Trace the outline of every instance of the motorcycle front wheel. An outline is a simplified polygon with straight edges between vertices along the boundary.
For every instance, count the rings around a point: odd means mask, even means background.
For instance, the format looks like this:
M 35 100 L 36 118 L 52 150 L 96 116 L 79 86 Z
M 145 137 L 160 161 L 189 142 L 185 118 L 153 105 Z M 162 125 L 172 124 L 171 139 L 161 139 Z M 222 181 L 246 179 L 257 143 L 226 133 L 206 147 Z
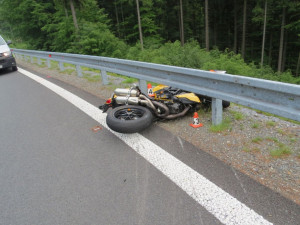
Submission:
M 134 105 L 125 105 L 123 106 L 117 107 L 108 112 L 106 119 L 106 120 L 108 127 L 117 132 L 122 133 L 134 133 L 139 132 L 145 129 L 150 126 L 153 120 L 153 115 L 149 109 L 145 107 Z

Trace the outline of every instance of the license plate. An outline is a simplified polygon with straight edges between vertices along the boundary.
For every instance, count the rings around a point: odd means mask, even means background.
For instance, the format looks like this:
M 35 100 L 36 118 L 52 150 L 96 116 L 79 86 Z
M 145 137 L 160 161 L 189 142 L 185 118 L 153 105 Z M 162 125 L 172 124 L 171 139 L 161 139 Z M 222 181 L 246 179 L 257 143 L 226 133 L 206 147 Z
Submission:
M 2 64 L 1 66 L 0 64 L 0 69 L 3 68 Z

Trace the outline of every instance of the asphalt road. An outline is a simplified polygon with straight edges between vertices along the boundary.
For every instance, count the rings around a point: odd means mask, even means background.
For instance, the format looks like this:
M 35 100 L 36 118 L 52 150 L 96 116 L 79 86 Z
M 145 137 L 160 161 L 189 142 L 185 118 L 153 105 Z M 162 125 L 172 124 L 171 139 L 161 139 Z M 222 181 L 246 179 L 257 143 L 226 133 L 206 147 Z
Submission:
M 0 224 L 6 225 L 59 224 L 167 224 L 222 224 L 219 220 L 191 197 L 158 169 L 134 151 L 120 139 L 104 128 L 94 134 L 91 128 L 100 124 L 79 109 L 45 87 L 18 72 L 0 71 Z M 141 134 L 233 196 L 270 222 L 276 224 L 300 224 L 300 207 L 289 200 L 270 190 L 218 160 L 177 137 L 154 125 Z M 71 92 L 97 107 L 104 101 L 92 95 L 44 75 L 39 75 Z

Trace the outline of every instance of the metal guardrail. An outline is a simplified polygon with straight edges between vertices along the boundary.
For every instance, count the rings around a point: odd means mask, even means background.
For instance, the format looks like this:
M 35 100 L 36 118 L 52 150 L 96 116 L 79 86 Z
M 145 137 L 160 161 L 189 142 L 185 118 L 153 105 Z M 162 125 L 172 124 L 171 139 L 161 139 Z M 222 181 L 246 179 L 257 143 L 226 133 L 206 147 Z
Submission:
M 212 120 L 213 124 L 219 124 L 222 120 L 222 100 L 225 100 L 270 113 L 297 121 L 300 121 L 300 85 L 296 85 L 253 78 L 227 74 L 222 74 L 194 69 L 171 66 L 149 63 L 135 61 L 104 57 L 73 54 L 39 51 L 17 49 L 13 49 L 14 54 L 18 56 L 30 56 L 33 63 L 33 57 L 37 57 L 40 64 L 40 59 L 46 59 L 48 67 L 50 67 L 50 60 L 58 61 L 61 70 L 64 70 L 63 63 L 67 63 L 76 65 L 78 76 L 82 76 L 82 72 L 80 66 L 84 66 L 101 70 L 102 81 L 104 85 L 108 85 L 107 75 L 107 71 L 139 79 L 139 84 L 143 92 L 147 91 L 146 81 L 150 81 L 167 85 L 200 94 L 212 97 Z

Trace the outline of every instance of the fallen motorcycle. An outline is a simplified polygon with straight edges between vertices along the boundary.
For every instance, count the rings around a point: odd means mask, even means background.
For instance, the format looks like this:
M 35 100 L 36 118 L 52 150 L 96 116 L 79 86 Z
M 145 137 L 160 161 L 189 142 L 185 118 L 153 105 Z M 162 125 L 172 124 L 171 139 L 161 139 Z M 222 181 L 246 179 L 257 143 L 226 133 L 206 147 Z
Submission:
M 211 102 L 211 98 L 204 96 L 198 95 L 179 89 L 163 85 L 159 85 L 150 90 L 150 94 L 143 94 L 137 85 L 128 89 L 117 88 L 112 95 L 106 102 L 104 105 L 98 107 L 104 112 L 108 112 L 107 115 L 106 120 L 108 127 L 117 132 L 124 133 L 135 133 L 143 130 L 151 125 L 155 118 L 160 119 L 173 119 L 184 116 L 190 111 L 194 112 L 200 109 L 201 105 L 208 106 Z M 223 100 L 223 108 L 228 107 L 230 103 Z M 113 108 L 109 112 L 108 109 Z

